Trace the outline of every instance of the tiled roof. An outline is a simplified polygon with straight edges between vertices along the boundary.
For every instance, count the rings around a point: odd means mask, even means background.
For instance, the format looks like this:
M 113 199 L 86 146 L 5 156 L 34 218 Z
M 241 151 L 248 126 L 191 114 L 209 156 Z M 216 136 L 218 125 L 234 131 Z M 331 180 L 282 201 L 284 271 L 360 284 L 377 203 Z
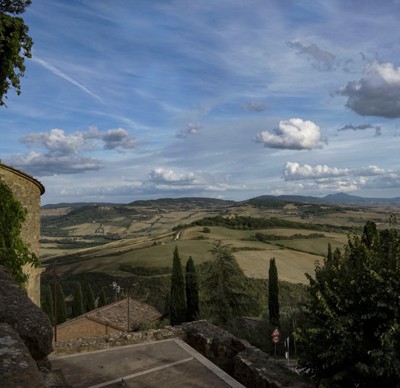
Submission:
M 115 302 L 92 311 L 86 314 L 86 318 L 121 330 L 127 330 L 128 326 L 128 299 L 123 299 L 123 300 Z M 141 323 L 145 321 L 150 322 L 154 322 L 162 318 L 163 314 L 153 307 L 145 303 L 129 297 L 129 329 L 134 330 L 138 329 Z

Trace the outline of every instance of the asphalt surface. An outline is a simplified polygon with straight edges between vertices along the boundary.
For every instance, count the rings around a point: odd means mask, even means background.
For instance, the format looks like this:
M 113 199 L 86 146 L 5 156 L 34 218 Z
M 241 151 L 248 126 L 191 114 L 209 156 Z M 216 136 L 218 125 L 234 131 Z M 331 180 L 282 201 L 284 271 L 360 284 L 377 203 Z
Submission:
M 238 388 L 243 386 L 180 339 L 169 339 L 150 343 L 124 346 L 96 351 L 63 356 L 59 355 L 49 357 L 53 369 L 61 369 L 67 382 L 73 387 L 90 387 L 94 388 L 107 387 L 159 387 L 163 388 L 192 387 L 211 387 L 216 388 L 233 387 Z

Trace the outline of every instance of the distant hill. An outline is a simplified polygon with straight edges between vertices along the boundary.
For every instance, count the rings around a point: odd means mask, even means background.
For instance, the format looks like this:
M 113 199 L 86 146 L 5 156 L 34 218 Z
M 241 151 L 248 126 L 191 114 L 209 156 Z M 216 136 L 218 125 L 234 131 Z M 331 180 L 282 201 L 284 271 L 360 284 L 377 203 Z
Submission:
M 319 197 L 295 195 L 282 195 L 278 196 L 268 195 L 261 196 L 250 199 L 248 202 L 271 201 L 290 202 L 320 204 L 328 204 L 351 205 L 400 205 L 400 197 L 390 198 L 368 198 L 346 194 L 347 193 L 337 193 L 335 194 L 330 194 L 323 197 Z
M 127 204 L 121 204 L 106 202 L 83 202 L 69 203 L 49 204 L 42 206 L 43 209 L 70 208 L 72 209 L 86 207 L 106 206 L 150 207 L 154 208 L 161 207 L 191 206 L 201 207 L 230 206 L 241 203 L 254 203 L 262 201 L 266 202 L 299 203 L 322 204 L 355 205 L 400 205 L 400 197 L 390 198 L 369 198 L 351 195 L 346 193 L 336 193 L 320 197 L 296 195 L 281 195 L 277 196 L 271 195 L 264 195 L 241 201 L 225 200 L 213 198 L 198 197 L 163 198 L 152 200 L 137 200 Z

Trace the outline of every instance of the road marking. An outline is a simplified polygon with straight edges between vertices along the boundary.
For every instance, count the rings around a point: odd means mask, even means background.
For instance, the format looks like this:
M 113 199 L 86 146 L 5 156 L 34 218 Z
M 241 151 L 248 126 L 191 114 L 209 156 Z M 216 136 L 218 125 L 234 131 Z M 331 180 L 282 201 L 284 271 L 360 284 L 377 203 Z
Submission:
M 157 367 L 147 370 L 133 374 L 125 376 L 103 383 L 91 386 L 88 388 L 98 388 L 105 387 L 108 385 L 121 382 L 121 379 L 126 380 L 139 376 L 154 372 L 181 364 L 191 361 L 195 358 L 194 357 L 190 357 L 185 359 L 168 364 Z

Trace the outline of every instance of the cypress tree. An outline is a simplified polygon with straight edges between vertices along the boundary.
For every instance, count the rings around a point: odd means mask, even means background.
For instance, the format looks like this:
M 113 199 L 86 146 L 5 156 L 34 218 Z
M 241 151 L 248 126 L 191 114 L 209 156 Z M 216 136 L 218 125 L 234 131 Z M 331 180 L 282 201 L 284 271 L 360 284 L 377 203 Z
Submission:
M 88 312 L 94 309 L 95 309 L 95 299 L 93 290 L 90 284 L 88 284 L 86 296 L 86 311 Z
M 174 250 L 173 259 L 173 267 L 171 281 L 171 288 L 170 311 L 170 321 L 171 325 L 176 325 L 181 323 L 185 321 L 186 310 L 185 295 L 185 290 L 184 279 L 182 271 L 181 263 L 177 245 Z
M 60 324 L 66 321 L 67 319 L 66 309 L 65 296 L 61 285 L 58 283 L 56 286 L 56 308 L 57 306 L 56 316 L 57 324 Z
M 72 316 L 75 317 L 79 316 L 83 314 L 83 300 L 82 291 L 80 283 L 76 281 L 74 287 L 74 296 L 72 306 Z
M 269 321 L 271 325 L 275 327 L 279 327 L 280 325 L 279 298 L 278 300 L 279 294 L 278 276 L 275 258 L 270 259 L 269 278 L 269 293 L 268 297 L 269 317 Z
M 203 283 L 204 290 L 206 291 L 204 296 L 205 300 L 205 305 L 209 314 L 213 319 L 215 323 L 226 327 L 232 324 L 233 318 L 243 315 L 249 314 L 255 307 L 256 301 L 251 298 L 246 287 L 246 278 L 243 272 L 237 263 L 230 248 L 218 242 L 212 250 L 215 260 L 211 262 Z
M 198 281 L 196 270 L 192 257 L 190 256 L 187 262 L 186 269 L 186 321 L 189 322 L 198 319 L 199 311 Z
M 54 322 L 54 316 L 53 299 L 50 284 L 46 284 L 43 289 L 41 295 L 41 306 L 43 311 L 47 314 L 49 318 L 52 323 Z
M 98 306 L 99 307 L 105 306 L 107 304 L 107 300 L 104 288 L 102 286 L 99 297 Z

